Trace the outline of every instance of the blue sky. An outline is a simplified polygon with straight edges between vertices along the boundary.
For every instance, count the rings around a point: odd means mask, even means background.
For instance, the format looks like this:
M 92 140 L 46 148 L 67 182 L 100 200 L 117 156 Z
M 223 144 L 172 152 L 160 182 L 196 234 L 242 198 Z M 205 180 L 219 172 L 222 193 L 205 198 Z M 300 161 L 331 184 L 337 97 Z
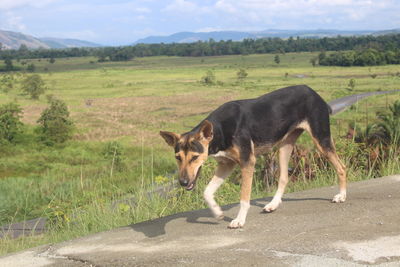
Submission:
M 129 44 L 140 38 L 152 35 L 166 35 L 182 31 L 242 30 L 287 29 L 330 29 L 353 30 L 358 29 L 375 30 L 400 28 L 400 0 L 246 0 L 167 0 L 163 1 L 149 0 L 138 0 L 134 1 L 124 0 L 109 1 L 99 0 L 0 0 L 0 29 L 16 31 L 33 35 L 37 37 L 50 37 L 73 38 L 81 39 L 109 45 L 120 45 Z

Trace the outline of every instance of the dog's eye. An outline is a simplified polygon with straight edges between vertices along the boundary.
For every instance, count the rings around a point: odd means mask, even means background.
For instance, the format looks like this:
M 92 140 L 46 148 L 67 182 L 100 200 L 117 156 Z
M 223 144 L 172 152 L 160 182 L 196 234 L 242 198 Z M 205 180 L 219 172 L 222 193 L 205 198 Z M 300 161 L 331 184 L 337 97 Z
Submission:
M 193 162 L 198 159 L 199 156 L 197 155 L 195 156 L 193 156 L 190 161 L 191 162 Z
M 178 161 L 181 161 L 181 157 L 179 155 L 175 157 Z

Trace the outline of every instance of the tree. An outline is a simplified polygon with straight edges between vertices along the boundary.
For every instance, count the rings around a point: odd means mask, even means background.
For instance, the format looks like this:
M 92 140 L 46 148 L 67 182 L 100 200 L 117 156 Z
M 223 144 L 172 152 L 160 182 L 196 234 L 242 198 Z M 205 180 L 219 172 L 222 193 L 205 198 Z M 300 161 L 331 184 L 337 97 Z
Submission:
M 314 57 L 310 59 L 310 62 L 314 68 L 317 64 L 318 58 L 316 57 Z
M 52 65 L 53 64 L 55 63 L 55 58 L 53 57 L 51 57 L 49 61 Z
M 11 142 L 15 139 L 16 135 L 22 131 L 23 124 L 20 120 L 22 116 L 22 109 L 17 104 L 13 103 L 8 103 L 0 106 L 0 142 L 3 141 Z
M 276 64 L 280 64 L 280 59 L 279 55 L 275 55 L 274 60 L 274 61 Z
M 12 71 L 14 69 L 13 64 L 11 59 L 7 57 L 4 61 L 5 65 L 5 71 Z
M 41 76 L 37 74 L 32 74 L 34 75 L 29 75 L 24 78 L 22 82 L 22 86 L 21 88 L 24 93 L 28 95 L 33 99 L 38 99 L 40 95 L 44 93 L 46 90 L 45 82 L 42 80 Z
M 49 105 L 42 113 L 40 117 L 37 122 L 39 123 L 39 128 L 37 128 L 40 138 L 45 144 L 51 146 L 55 144 L 63 144 L 68 140 L 72 138 L 74 127 L 73 123 L 70 118 L 70 114 L 68 110 L 67 106 L 65 102 L 59 99 L 53 98 L 49 98 Z

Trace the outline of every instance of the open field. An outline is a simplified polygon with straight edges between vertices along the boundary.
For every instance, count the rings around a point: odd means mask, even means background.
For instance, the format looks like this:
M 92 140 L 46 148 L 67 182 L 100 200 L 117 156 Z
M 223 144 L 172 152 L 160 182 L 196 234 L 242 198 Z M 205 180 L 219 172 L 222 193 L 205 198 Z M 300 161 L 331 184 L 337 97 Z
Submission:
M 327 101 L 347 95 L 368 91 L 400 89 L 399 65 L 367 67 L 312 67 L 309 61 L 316 53 L 280 54 L 281 64 L 274 63 L 274 55 L 258 55 L 186 58 L 172 57 L 156 57 L 138 58 L 128 62 L 112 62 L 98 63 L 95 58 L 56 59 L 54 65 L 45 60 L 27 60 L 35 65 L 48 87 L 46 94 L 51 94 L 66 101 L 77 129 L 74 139 L 64 147 L 49 148 L 34 141 L 33 128 L 42 110 L 48 105 L 44 96 L 35 101 L 21 95 L 18 86 L 8 93 L 0 92 L 0 104 L 15 101 L 25 110 L 23 120 L 26 125 L 26 133 L 17 144 L 0 147 L 0 224 L 42 216 L 50 217 L 55 222 L 49 233 L 42 236 L 0 241 L 0 254 L 47 242 L 53 242 L 181 211 L 205 207 L 202 197 L 201 189 L 212 174 L 210 168 L 205 168 L 199 190 L 191 194 L 178 190 L 167 200 L 156 197 L 149 200 L 142 192 L 155 185 L 169 184 L 175 165 L 170 149 L 158 135 L 160 129 L 181 132 L 189 130 L 210 112 L 224 102 L 235 99 L 255 97 L 282 87 L 298 84 L 307 84 L 318 92 Z M 364 126 L 374 118 L 375 112 L 386 110 L 388 105 L 399 99 L 400 93 L 384 96 L 375 96 L 362 101 L 349 110 L 332 117 L 332 130 L 338 146 L 338 151 L 349 167 L 349 180 L 358 180 L 373 177 L 368 171 L 351 165 L 350 159 L 346 153 L 348 148 L 355 146 L 348 140 L 341 139 L 346 133 L 348 123 L 352 121 Z M 318 172 L 316 180 L 292 182 L 287 190 L 292 191 L 336 183 L 333 171 Z M 218 195 L 218 201 L 222 204 L 237 202 L 239 186 L 234 182 L 225 184 Z M 118 164 L 114 164 L 115 158 L 106 156 L 107 144 L 116 139 L 124 149 Z M 208 86 L 199 82 L 209 69 L 215 73 L 217 84 Z M 252 197 L 269 196 L 274 189 L 267 192 L 257 180 Z M 133 195 L 137 204 L 133 209 L 123 201 L 112 209 L 110 204 L 113 200 L 130 199 Z M 236 73 L 243 67 L 249 75 L 242 81 L 238 81 Z M 399 165 L 395 164 L 382 175 L 400 171 Z M 353 91 L 348 89 L 349 79 L 355 79 L 356 85 Z M 304 144 L 311 144 L 305 134 L 299 141 Z

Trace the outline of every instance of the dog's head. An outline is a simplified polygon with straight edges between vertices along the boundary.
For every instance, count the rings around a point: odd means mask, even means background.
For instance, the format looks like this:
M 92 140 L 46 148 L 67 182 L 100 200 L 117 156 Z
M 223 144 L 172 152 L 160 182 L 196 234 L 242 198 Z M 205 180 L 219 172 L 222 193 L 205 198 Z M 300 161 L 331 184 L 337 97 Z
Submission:
M 208 150 L 209 144 L 213 138 L 213 126 L 209 121 L 205 120 L 200 126 L 197 131 L 180 135 L 172 132 L 160 131 L 160 135 L 163 137 L 167 144 L 175 149 L 175 156 L 179 171 L 179 183 L 188 190 L 192 190 L 200 173 L 201 167 L 208 157 Z

